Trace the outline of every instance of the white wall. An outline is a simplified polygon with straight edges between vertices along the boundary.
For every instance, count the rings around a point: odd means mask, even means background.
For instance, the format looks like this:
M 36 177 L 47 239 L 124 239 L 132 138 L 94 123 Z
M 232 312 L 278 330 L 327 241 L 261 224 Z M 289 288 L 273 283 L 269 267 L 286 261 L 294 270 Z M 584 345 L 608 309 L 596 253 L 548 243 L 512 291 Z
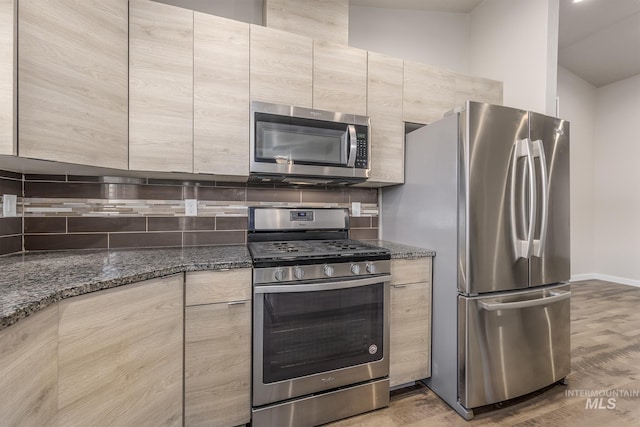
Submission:
M 155 1 L 214 15 L 245 22 L 260 25 L 263 23 L 263 0 L 165 0 L 153 0 Z
M 638 132 L 638 123 L 640 119 L 640 75 L 632 77 L 597 89 L 596 104 L 596 116 L 595 179 L 595 261 L 596 271 L 601 278 L 640 286 L 640 139 Z
M 550 115 L 555 115 L 556 84 L 559 0 L 486 0 L 470 12 L 470 74 L 497 80 L 504 81 L 504 105 L 531 110 Z
M 558 78 L 559 116 L 570 122 L 570 171 L 571 187 L 570 191 L 571 229 L 571 272 L 573 277 L 577 279 L 590 277 L 595 273 L 594 256 L 595 213 L 594 209 L 595 191 L 596 106 L 596 88 L 592 85 L 568 70 L 561 67 L 558 70 Z
M 462 73 L 468 74 L 469 44 L 469 15 L 461 13 L 448 13 L 413 10 L 350 6 L 349 15 L 349 46 L 379 52 L 392 56 L 428 64 Z

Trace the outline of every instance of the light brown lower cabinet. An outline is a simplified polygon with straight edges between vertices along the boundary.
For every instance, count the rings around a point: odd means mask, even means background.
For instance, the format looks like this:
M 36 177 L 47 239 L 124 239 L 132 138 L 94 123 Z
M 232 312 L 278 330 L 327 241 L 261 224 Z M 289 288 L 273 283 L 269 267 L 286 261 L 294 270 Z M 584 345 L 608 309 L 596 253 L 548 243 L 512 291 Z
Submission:
M 392 277 L 390 319 L 390 383 L 391 387 L 420 380 L 430 376 L 431 333 L 431 258 L 422 258 L 413 260 L 392 260 Z
M 58 306 L 56 304 L 0 331 L 0 426 L 40 426 L 57 425 L 57 328 Z
M 251 364 L 251 269 L 237 269 L 228 271 L 187 273 L 185 285 L 187 305 L 185 313 L 185 426 L 234 426 L 249 423 L 251 416 L 250 388 Z
M 183 376 L 183 275 L 179 274 L 97 292 L 64 300 L 59 303 L 58 370 L 58 421 L 60 426 L 128 425 L 133 426 L 182 426 Z

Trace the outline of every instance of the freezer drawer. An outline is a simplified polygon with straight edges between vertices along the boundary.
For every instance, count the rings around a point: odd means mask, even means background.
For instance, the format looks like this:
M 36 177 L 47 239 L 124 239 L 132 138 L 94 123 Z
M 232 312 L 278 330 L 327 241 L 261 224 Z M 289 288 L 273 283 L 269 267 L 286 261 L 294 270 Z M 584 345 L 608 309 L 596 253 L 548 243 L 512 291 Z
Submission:
M 459 330 L 458 341 L 459 369 L 459 400 L 465 408 L 472 408 L 506 400 L 537 390 L 562 379 L 570 373 L 570 285 L 564 284 L 525 291 L 496 294 L 490 296 L 472 297 L 459 296 L 458 301 Z

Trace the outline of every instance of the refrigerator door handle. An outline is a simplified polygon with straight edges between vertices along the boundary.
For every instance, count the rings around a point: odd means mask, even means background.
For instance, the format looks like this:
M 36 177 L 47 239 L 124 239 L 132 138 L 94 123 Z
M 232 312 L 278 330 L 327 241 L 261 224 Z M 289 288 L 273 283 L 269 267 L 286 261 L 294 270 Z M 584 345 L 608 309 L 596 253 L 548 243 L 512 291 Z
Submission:
M 570 298 L 572 292 L 568 291 L 564 292 L 550 291 L 551 296 L 530 300 L 501 303 L 494 303 L 480 302 L 478 303 L 481 308 L 487 311 L 492 311 L 512 309 L 518 309 L 546 305 L 564 300 Z
M 539 239 L 534 239 L 533 244 L 533 255 L 537 257 L 541 257 L 543 252 L 546 238 L 548 221 L 548 175 L 546 165 L 546 157 L 542 140 L 536 140 L 531 143 L 533 150 L 533 157 L 539 158 L 541 173 L 541 190 L 542 194 L 541 197 L 542 201 L 541 216 L 542 214 Z
M 534 244 L 534 233 L 536 218 L 536 202 L 537 198 L 536 189 L 536 180 L 533 151 L 531 141 L 527 138 L 516 141 L 514 145 L 513 156 L 511 170 L 510 204 L 511 232 L 512 242 L 516 259 L 521 258 L 530 258 Z M 526 157 L 529 174 L 529 223 L 526 240 L 518 239 L 515 201 L 517 169 L 517 160 L 521 157 Z M 524 181 L 527 175 L 523 175 Z

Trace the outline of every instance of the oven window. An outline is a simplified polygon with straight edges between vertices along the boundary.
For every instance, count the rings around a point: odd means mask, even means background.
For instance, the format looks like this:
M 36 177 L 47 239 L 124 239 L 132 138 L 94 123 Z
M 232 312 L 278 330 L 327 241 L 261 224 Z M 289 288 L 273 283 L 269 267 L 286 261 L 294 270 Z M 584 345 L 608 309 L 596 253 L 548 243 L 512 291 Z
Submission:
M 383 356 L 384 317 L 383 312 L 384 284 L 380 283 L 372 285 L 353 288 L 313 292 L 262 294 L 264 305 L 263 370 L 265 384 L 380 360 Z

